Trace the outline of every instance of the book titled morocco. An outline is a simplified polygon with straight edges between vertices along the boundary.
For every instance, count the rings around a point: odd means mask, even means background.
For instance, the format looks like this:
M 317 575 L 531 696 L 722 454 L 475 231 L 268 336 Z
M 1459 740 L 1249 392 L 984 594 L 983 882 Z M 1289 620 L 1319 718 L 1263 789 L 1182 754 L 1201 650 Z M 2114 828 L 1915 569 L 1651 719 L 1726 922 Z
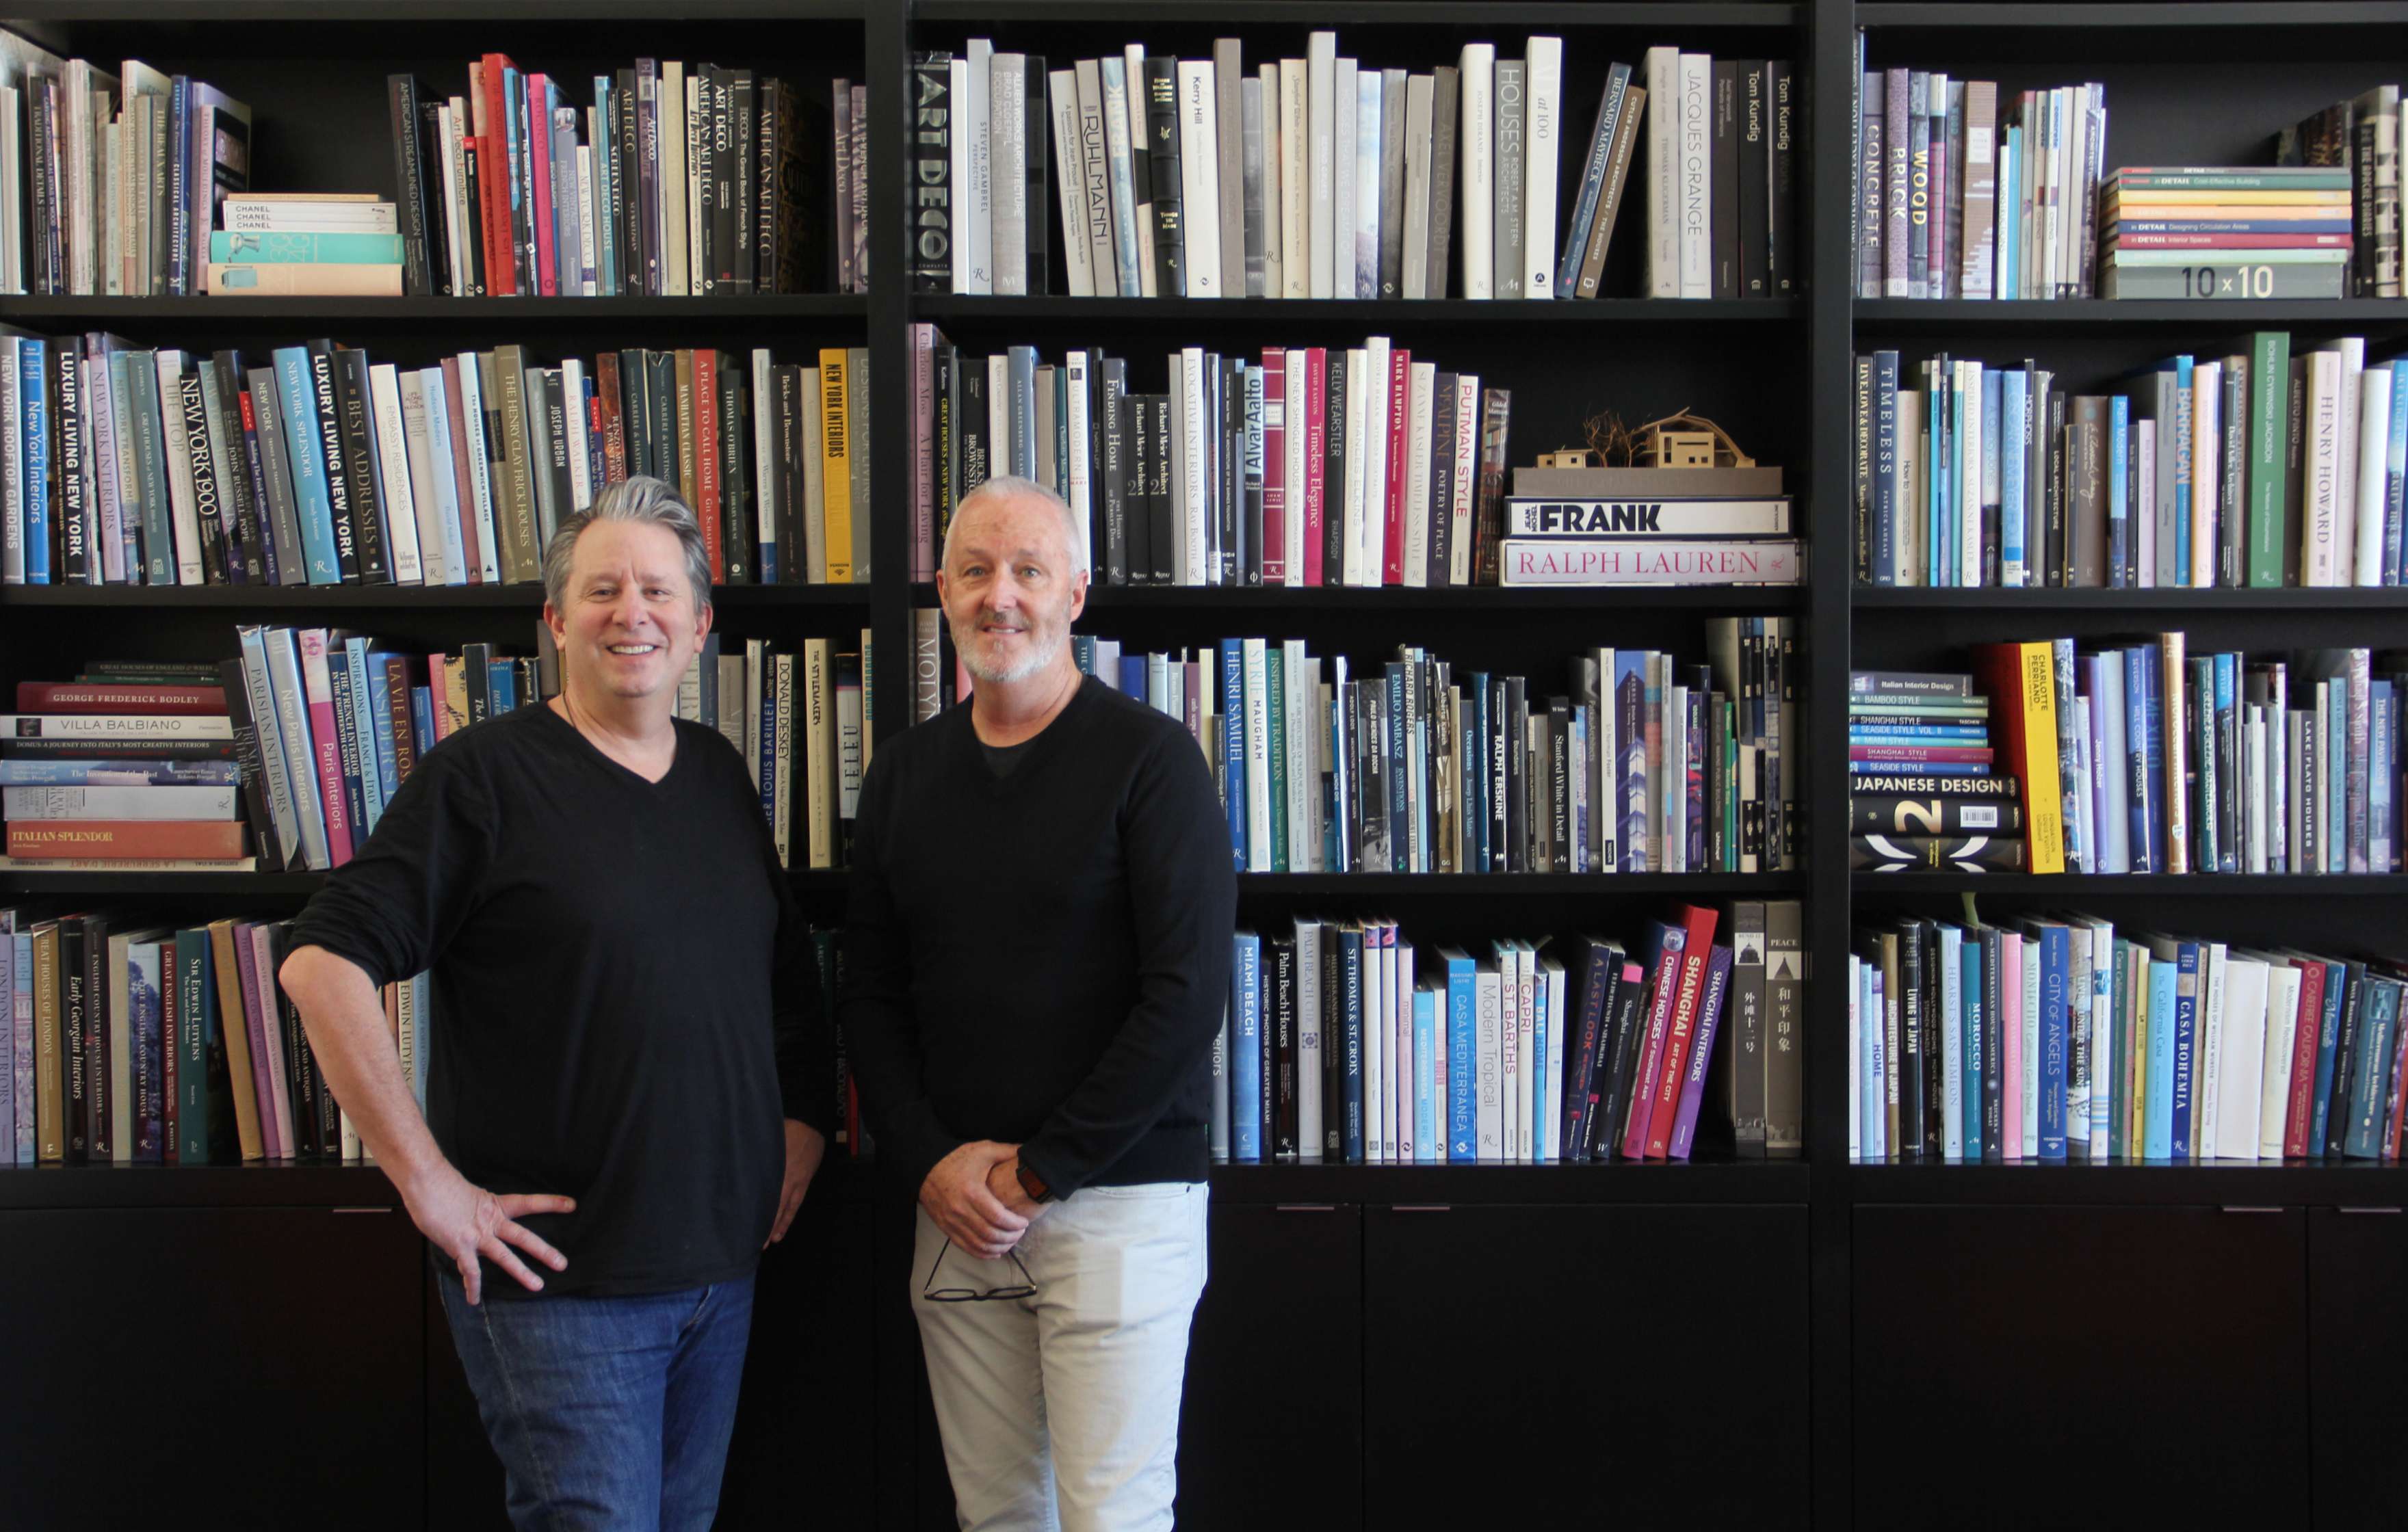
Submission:
M 1680 540 L 1548 537 L 1505 539 L 1501 545 L 1501 583 L 1507 587 L 1561 585 L 1635 585 L 1797 584 L 1801 578 L 1800 545 L 1795 538 Z
M 6 828 L 8 856 L 33 860 L 56 858 L 229 860 L 245 855 L 242 823 L 236 820 L 214 822 L 48 821 L 10 822 Z

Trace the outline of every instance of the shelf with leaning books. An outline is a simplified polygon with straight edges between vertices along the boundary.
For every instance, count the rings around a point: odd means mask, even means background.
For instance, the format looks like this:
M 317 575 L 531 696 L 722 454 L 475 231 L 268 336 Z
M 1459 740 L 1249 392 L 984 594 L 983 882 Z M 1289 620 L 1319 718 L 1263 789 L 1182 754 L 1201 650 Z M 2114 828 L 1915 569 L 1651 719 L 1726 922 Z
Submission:
M 1521 1165 L 1500 1163 L 1359 1165 L 1297 1159 L 1258 1164 L 1215 1162 L 1210 1174 L 1214 1201 L 1289 1207 L 1359 1204 L 1435 1209 L 1462 1205 L 1583 1205 L 1607 1203 L 1802 1203 L 1808 1200 L 1812 1170 L 1802 1159 L 1742 1158 L 1724 1151 L 1682 1162 L 1580 1161 Z
M 0 605 L 56 609 L 186 609 L 338 611 L 359 609 L 522 609 L 531 614 L 541 608 L 545 595 L 540 583 L 481 585 L 0 585 Z M 873 600 L 871 584 L 779 584 L 715 585 L 710 595 L 715 608 L 866 607 Z
M 2032 301 L 1857 299 L 1852 308 L 1857 330 L 1897 334 L 2124 333 L 2133 329 L 2295 327 L 2307 329 L 2362 328 L 2373 335 L 2396 335 L 2408 328 L 2408 306 L 2396 299 L 2347 298 L 2340 299 L 2075 300 Z
M 1380 299 L 1162 298 L 1073 298 L 1056 295 L 1010 297 L 913 294 L 910 308 L 915 318 L 936 322 L 969 335 L 984 327 L 1061 321 L 1124 325 L 1158 323 L 1261 329 L 1275 325 L 1317 332 L 1333 327 L 1398 326 L 1431 327 L 1586 323 L 1765 323 L 1799 320 L 1807 309 L 1799 298 L 1694 300 L 1610 296 L 1573 308 L 1539 303 L 1455 298 L 1425 300 Z
M 2131 588 L 1860 587 L 1854 587 L 1849 599 L 1854 609 L 1876 621 L 1893 614 L 1971 610 L 1995 614 L 2037 613 L 2102 614 L 2203 611 L 2272 615 L 2337 611 L 2408 614 L 2408 590 L 2401 587 Z

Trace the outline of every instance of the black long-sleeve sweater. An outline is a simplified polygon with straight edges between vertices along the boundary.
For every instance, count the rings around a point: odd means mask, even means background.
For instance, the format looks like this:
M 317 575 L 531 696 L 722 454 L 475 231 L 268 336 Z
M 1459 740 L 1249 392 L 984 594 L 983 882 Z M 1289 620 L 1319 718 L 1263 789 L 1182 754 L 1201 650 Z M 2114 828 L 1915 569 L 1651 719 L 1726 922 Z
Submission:
M 894 1156 L 915 1187 L 946 1153 L 972 1138 L 1020 1143 L 1022 1157 L 1058 1196 L 1087 1185 L 1203 1180 L 1209 1164 L 1209 1052 L 1226 1003 L 1236 886 L 1225 820 L 1201 751 L 1178 723 L 1090 679 L 999 779 L 982 754 L 966 704 L 880 748 L 859 799 L 840 1015 L 881 1154 Z

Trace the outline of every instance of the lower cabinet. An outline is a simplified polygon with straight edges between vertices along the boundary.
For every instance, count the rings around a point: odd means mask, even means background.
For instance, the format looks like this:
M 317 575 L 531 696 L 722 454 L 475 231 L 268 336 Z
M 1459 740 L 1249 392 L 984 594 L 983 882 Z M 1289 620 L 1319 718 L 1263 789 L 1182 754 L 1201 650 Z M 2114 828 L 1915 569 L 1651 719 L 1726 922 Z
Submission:
M 426 1337 L 419 1234 L 398 1209 L 257 1208 L 0 1210 L 0 1439 L 8 1466 L 0 1522 L 21 1527 L 154 1527 L 176 1508 L 259 1526 L 323 1525 L 333 1506 L 347 1528 L 418 1527 L 424 1525 L 423 1363 Z
M 1802 1526 L 1808 1518 L 1807 1212 L 1802 1207 L 1702 1206 L 1457 1207 L 1447 1210 L 1366 1209 L 1364 1218 L 1364 1525 Z
M 2092 1525 L 2301 1526 L 2310 1520 L 2306 1210 L 2169 1207 L 1873 1207 L 1854 1211 L 1852 1374 L 1856 1524 L 1861 1527 Z M 2396 1464 L 2397 1406 L 2377 1463 Z M 2397 1307 L 2398 1264 L 2382 1305 Z
M 2396 1206 L 2375 1210 L 2314 1209 L 2309 1214 L 2309 1405 L 2313 1421 L 2313 1501 L 2317 1525 L 2366 1528 L 2397 1524 L 2401 1514 L 2401 1444 L 2408 1436 L 2408 1215 Z

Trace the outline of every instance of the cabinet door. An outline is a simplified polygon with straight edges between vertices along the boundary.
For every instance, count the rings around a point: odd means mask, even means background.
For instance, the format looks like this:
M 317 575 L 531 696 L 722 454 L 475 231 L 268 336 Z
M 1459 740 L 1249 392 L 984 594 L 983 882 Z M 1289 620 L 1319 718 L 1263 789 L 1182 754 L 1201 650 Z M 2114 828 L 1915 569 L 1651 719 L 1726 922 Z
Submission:
M 870 1233 L 872 1208 L 830 1199 L 807 1199 L 785 1240 L 765 1253 L 756 1278 L 754 1311 L 739 1404 L 720 1503 L 719 1525 L 736 1527 L 789 1525 L 871 1525 L 876 1446 L 874 1415 L 867 1403 L 872 1386 L 871 1327 L 864 1321 L 872 1302 Z
M 1375 1208 L 1365 1210 L 1365 1495 L 1367 1525 L 1587 1525 L 1800 1526 L 1807 1520 L 1807 1213 L 1799 1207 L 1505 1207 L 1425 1211 Z
M 423 1350 L 424 1339 L 417 1232 L 401 1211 L 281 1208 L 151 1209 L 0 1211 L 0 1352 L 10 1384 L 0 1385 L 0 1434 L 10 1467 L 1 1521 L 22 1526 L 156 1526 L 164 1508 L 221 1506 L 253 1525 L 308 1525 L 339 1506 L 347 1527 L 416 1527 L 423 1522 Z
M 1876 1528 L 1968 1520 L 1976 1525 L 2300 1525 L 2308 1514 L 2304 1214 L 2300 1210 L 2226 1210 L 2214 1207 L 1861 1207 L 1854 1212 L 1854 1484 L 1858 1525 Z
M 2408 1289 L 2408 1216 L 2395 1207 L 2373 1212 L 2319 1209 L 2310 1211 L 2309 1312 L 2312 1379 L 2314 1505 L 2319 1525 L 2376 1526 L 2395 1522 L 2400 1514 L 2400 1443 L 2408 1438 L 2408 1316 L 2400 1301 Z
M 1201 1527 L 1293 1526 L 1336 1529 L 1362 1526 L 1362 1408 L 1361 1220 L 1355 1207 L 1288 1209 L 1266 1205 L 1219 1204 L 1210 1213 L 1210 1275 L 1191 1335 L 1181 1428 L 1179 1517 L 1181 1525 Z

